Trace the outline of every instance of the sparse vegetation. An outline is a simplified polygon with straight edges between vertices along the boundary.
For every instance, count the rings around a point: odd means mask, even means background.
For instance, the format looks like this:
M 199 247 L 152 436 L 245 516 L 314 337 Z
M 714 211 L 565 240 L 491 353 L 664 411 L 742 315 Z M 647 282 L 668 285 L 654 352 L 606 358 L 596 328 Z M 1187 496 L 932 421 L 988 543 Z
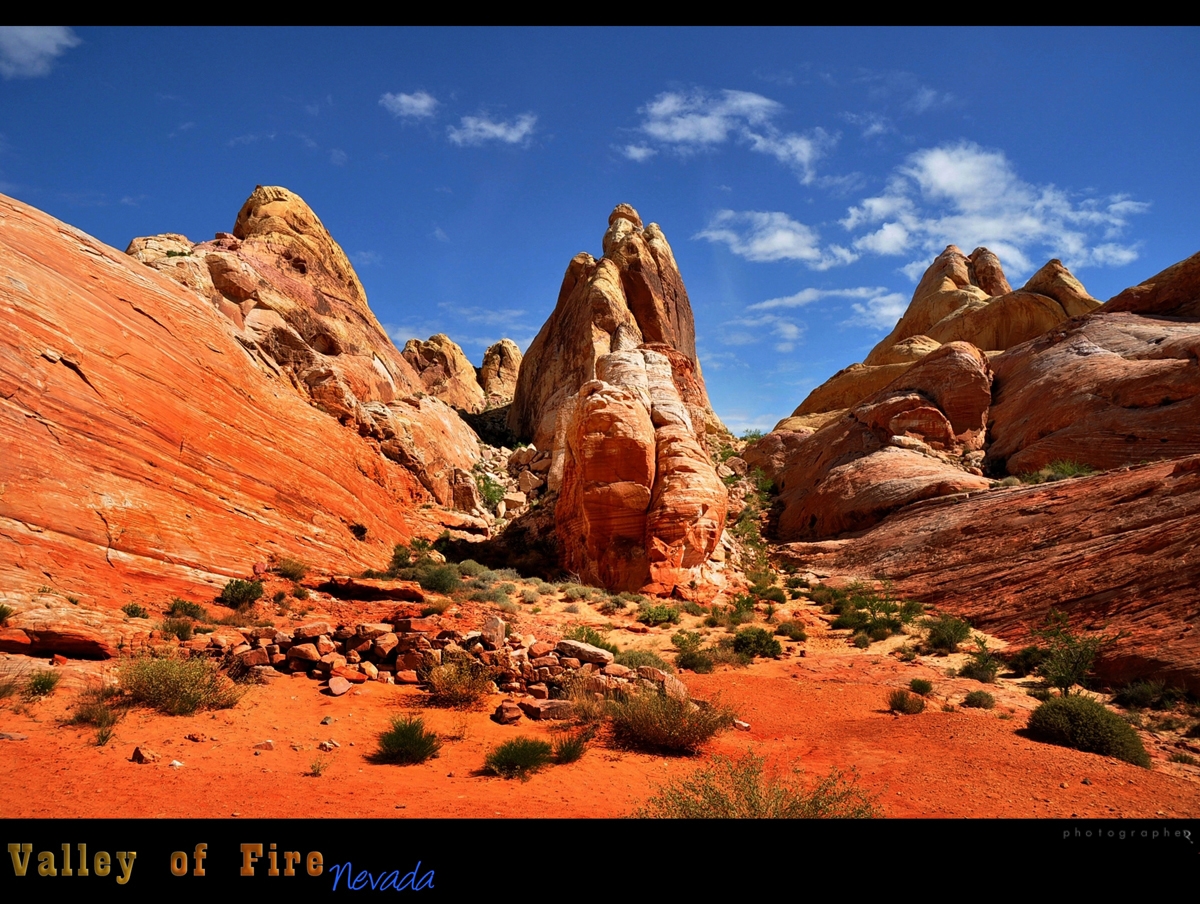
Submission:
M 106 686 L 87 690 L 81 696 L 69 720 L 71 724 L 92 726 L 97 730 L 95 746 L 105 746 L 113 737 L 116 726 L 124 715 L 123 710 L 119 708 L 121 692 L 118 687 Z
M 1057 460 L 1050 463 L 1038 471 L 1017 475 L 1021 483 L 1030 484 L 1039 484 L 1045 482 L 1050 482 L 1077 477 L 1088 476 L 1096 473 L 1095 469 L 1088 465 L 1080 462 L 1069 460 Z
M 380 734 L 378 741 L 378 749 L 373 758 L 376 762 L 403 765 L 418 764 L 437 756 L 442 744 L 436 733 L 426 729 L 423 718 L 411 716 L 398 716 L 392 719 L 389 729 Z
M 188 619 L 177 619 L 169 618 L 159 624 L 158 629 L 164 637 L 173 637 L 182 642 L 191 640 L 193 636 L 193 622 Z
M 918 714 L 923 712 L 926 704 L 923 698 L 903 689 L 896 689 L 888 696 L 889 711 L 900 714 Z
M 777 658 L 782 652 L 782 646 L 765 628 L 751 627 L 738 631 L 734 639 L 734 652 L 750 657 Z
M 131 618 L 149 618 L 149 612 L 143 607 L 134 603 L 128 603 L 122 607 L 122 612 L 127 616 Z
M 61 677 L 60 672 L 49 670 L 40 670 L 32 674 L 26 679 L 24 693 L 27 698 L 38 698 L 47 696 L 53 692 Z
M 922 697 L 926 697 L 932 692 L 933 688 L 932 682 L 926 679 L 919 678 L 915 678 L 910 681 L 909 689 L 914 693 Z
M 663 624 L 677 624 L 680 619 L 680 612 L 677 608 L 661 604 L 652 605 L 646 604 L 641 607 L 636 620 L 651 627 Z
M 731 726 L 734 719 L 733 711 L 717 703 L 699 706 L 688 700 L 680 700 L 661 691 L 647 689 L 609 702 L 609 709 L 614 737 L 619 744 L 640 749 L 672 753 L 695 754 L 717 733 Z
M 555 756 L 552 746 L 549 742 L 523 737 L 519 737 L 507 741 L 491 751 L 486 757 L 484 769 L 489 773 L 510 779 L 515 778 L 527 779 L 536 771 L 550 764 Z
M 308 571 L 308 565 L 297 558 L 286 557 L 279 560 L 276 564 L 274 570 L 276 574 L 288 580 L 295 582 L 301 581 L 306 575 Z
M 782 636 L 790 640 L 800 642 L 808 640 L 806 631 L 801 623 L 794 621 L 785 621 L 777 626 L 775 633 L 778 636 Z
M 674 672 L 674 668 L 655 652 L 647 649 L 628 649 L 615 654 L 614 663 L 633 669 L 643 666 L 656 668 L 668 673 Z
M 672 638 L 672 643 L 678 651 L 676 659 L 676 667 L 682 669 L 688 669 L 697 673 L 703 674 L 712 672 L 714 666 L 713 657 L 701 649 L 703 641 L 699 632 L 679 631 Z
M 200 605 L 175 597 L 166 613 L 169 618 L 189 618 L 198 621 L 208 621 L 208 612 Z
M 1028 723 L 1028 733 L 1034 739 L 1083 751 L 1115 757 L 1149 769 L 1150 761 L 1141 740 L 1133 728 L 1119 716 L 1092 699 L 1081 695 L 1070 695 L 1049 698 L 1033 712 Z
M 962 704 L 965 707 L 991 710 L 995 705 L 995 698 L 988 692 L 977 690 L 967 694 Z
M 263 583 L 257 580 L 249 581 L 235 579 L 227 582 L 219 597 L 219 601 L 225 605 L 239 610 L 247 608 L 263 596 Z
M 429 703 L 435 706 L 452 707 L 471 707 L 493 691 L 493 683 L 489 668 L 470 655 L 461 654 L 444 656 L 442 664 L 431 668 L 426 679 L 429 687 Z
M 985 639 L 980 636 L 976 635 L 975 640 L 978 648 L 976 652 L 972 654 L 972 658 L 959 669 L 959 676 L 987 683 L 994 683 L 1002 661 L 988 650 Z
M 1014 677 L 1025 677 L 1036 672 L 1046 656 L 1046 650 L 1034 645 L 1023 648 L 1007 657 L 1007 667 Z
M 215 663 L 205 658 L 189 658 L 173 655 L 149 654 L 127 660 L 118 668 L 118 683 L 129 694 L 133 702 L 148 705 L 164 713 L 172 715 L 187 715 L 201 710 L 232 708 L 240 698 L 241 692 L 228 677 L 220 673 Z
M 1130 683 L 1115 694 L 1113 702 L 1121 706 L 1132 709 L 1145 709 L 1164 710 L 1174 706 L 1183 694 L 1179 691 L 1166 686 L 1165 682 L 1156 680 L 1139 680 Z
M 1193 766 L 1200 766 L 1200 760 L 1190 754 L 1180 751 L 1175 751 L 1168 758 L 1169 762 Z
M 590 645 L 608 651 L 615 656 L 621 652 L 618 646 L 606 640 L 604 636 L 594 628 L 584 625 L 577 625 L 564 633 L 563 638 L 567 640 L 572 640 Z
M 1070 629 L 1067 614 L 1057 610 L 1051 610 L 1044 626 L 1033 633 L 1047 644 L 1046 656 L 1038 667 L 1038 672 L 1050 686 L 1056 688 L 1065 696 L 1076 686 L 1085 686 L 1095 660 L 1103 648 L 1116 642 L 1119 635 L 1098 634 L 1090 637 L 1080 637 Z
M 926 620 L 925 626 L 928 630 L 927 639 L 928 644 L 933 650 L 946 653 L 958 653 L 958 645 L 964 642 L 970 635 L 970 627 L 967 622 L 949 615 L 941 615 Z
M 433 592 L 448 594 L 459 588 L 462 584 L 457 566 L 450 564 L 438 566 L 433 566 L 420 570 L 416 578 L 422 589 Z
M 738 761 L 716 756 L 710 765 L 685 778 L 672 780 L 664 785 L 634 815 L 641 818 L 697 819 L 870 818 L 883 816 L 875 799 L 860 789 L 853 774 L 849 777 L 836 769 L 809 790 L 804 790 L 800 783 L 802 774 L 794 770 L 790 781 L 766 773 L 763 758 L 748 754 Z
M 4 604 L 0 604 L 0 626 L 4 626 L 10 617 L 14 614 L 14 610 L 10 607 Z
M 482 468 L 481 464 L 476 464 L 475 479 L 481 498 L 488 510 L 495 514 L 501 501 L 503 501 L 505 491 L 504 487 Z
M 561 765 L 578 761 L 585 751 L 592 734 L 585 730 L 567 734 L 555 740 L 553 744 L 553 757 L 555 762 Z

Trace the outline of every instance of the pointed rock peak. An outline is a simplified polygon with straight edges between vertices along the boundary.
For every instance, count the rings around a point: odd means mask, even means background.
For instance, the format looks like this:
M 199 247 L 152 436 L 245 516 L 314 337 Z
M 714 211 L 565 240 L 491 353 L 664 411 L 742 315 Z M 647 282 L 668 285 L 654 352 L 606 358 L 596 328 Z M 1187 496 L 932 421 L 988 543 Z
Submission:
M 1075 316 L 1099 306 L 1100 302 L 1089 295 L 1086 289 L 1058 259 L 1051 259 L 1031 277 L 1023 288 L 1027 291 L 1050 297 L 1059 302 L 1069 316 Z
M 619 219 L 627 220 L 633 224 L 635 228 L 642 228 L 643 223 L 637 211 L 629 204 L 621 203 L 616 206 L 610 215 L 608 221 L 609 225 L 612 225 Z
M 997 256 L 984 246 L 975 249 L 969 257 L 969 274 L 972 283 L 982 289 L 990 296 L 994 297 L 1010 293 L 1012 289 L 1004 274 L 1001 264 Z

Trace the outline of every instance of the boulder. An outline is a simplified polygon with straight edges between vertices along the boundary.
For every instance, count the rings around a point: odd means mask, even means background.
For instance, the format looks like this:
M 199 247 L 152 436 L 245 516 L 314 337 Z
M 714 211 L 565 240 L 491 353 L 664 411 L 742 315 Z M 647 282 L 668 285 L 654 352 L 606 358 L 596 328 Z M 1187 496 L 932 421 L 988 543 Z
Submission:
M 479 375 L 478 381 L 490 406 L 499 406 L 511 402 L 515 392 L 523 357 L 516 343 L 509 339 L 505 338 L 489 347 L 485 352 Z
M 460 347 L 444 334 L 436 334 L 426 341 L 411 339 L 405 344 L 402 355 L 419 375 L 426 392 L 434 396 L 454 408 L 473 413 L 481 411 L 487 406 L 486 394 L 477 379 L 475 370 Z

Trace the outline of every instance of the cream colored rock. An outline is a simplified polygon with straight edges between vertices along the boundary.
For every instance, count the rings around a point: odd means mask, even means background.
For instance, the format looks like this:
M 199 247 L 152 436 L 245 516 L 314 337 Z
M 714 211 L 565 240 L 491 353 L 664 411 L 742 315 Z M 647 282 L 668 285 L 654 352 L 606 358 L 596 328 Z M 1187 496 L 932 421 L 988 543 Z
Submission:
M 503 405 L 511 401 L 514 395 L 523 357 L 516 343 L 509 339 L 505 338 L 489 347 L 485 352 L 479 376 L 479 381 L 489 405 Z
M 487 406 L 486 396 L 476 377 L 475 370 L 460 347 L 444 334 L 436 334 L 424 342 L 412 338 L 405 344 L 402 355 L 419 375 L 426 392 L 438 398 L 452 407 L 474 413 L 481 411 Z

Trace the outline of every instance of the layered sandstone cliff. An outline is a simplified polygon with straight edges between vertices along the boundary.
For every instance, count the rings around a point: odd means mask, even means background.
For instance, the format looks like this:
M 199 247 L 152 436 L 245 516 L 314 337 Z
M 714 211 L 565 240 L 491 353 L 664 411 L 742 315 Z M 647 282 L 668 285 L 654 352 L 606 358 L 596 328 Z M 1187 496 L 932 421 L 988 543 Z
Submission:
M 305 295 L 319 308 L 314 285 L 297 277 L 287 297 L 257 281 L 265 250 L 240 255 L 241 239 L 227 238 L 198 253 L 181 239 L 146 240 L 144 250 L 178 248 L 177 257 L 160 256 L 169 272 L 180 262 L 195 285 L 176 272 L 161 273 L 22 203 L 0 196 L 0 307 L 6 327 L 0 334 L 0 601 L 17 610 L 8 627 L 19 630 L 41 587 L 79 599 L 81 609 L 115 609 L 133 601 L 157 611 L 173 596 L 210 600 L 230 576 L 244 576 L 272 555 L 298 557 L 336 570 L 357 571 L 386 561 L 394 544 L 440 529 L 419 505 L 430 497 L 416 474 L 381 452 L 382 442 L 339 423 L 296 390 L 308 370 L 328 367 L 349 384 L 391 390 L 404 374 L 372 363 L 384 358 L 348 327 L 335 330 L 333 313 L 304 313 L 295 299 Z M 328 280 L 341 273 L 343 313 L 355 312 L 354 279 L 330 265 Z M 210 275 L 239 273 L 241 302 L 236 305 Z M 263 240 L 281 262 L 288 246 L 294 262 L 305 244 Z M 340 357 L 315 350 L 322 334 L 341 349 Z M 298 311 L 292 322 L 310 325 L 305 335 L 271 305 Z M 285 368 L 267 352 L 271 348 L 294 350 Z M 365 364 L 340 370 L 347 355 Z M 319 271 L 318 258 L 310 253 L 305 265 Z M 54 629 L 30 622 L 34 634 Z
M 425 381 L 393 344 L 367 305 L 366 295 L 346 255 L 306 203 L 286 188 L 259 185 L 238 212 L 233 233 L 219 233 L 214 240 L 197 244 L 172 234 L 133 239 L 126 253 L 195 293 L 222 315 L 222 329 L 248 351 L 262 371 L 342 423 L 377 441 L 387 457 L 411 470 L 441 504 L 454 505 L 456 485 L 467 479 L 479 455 L 478 439 L 446 403 L 428 393 Z

